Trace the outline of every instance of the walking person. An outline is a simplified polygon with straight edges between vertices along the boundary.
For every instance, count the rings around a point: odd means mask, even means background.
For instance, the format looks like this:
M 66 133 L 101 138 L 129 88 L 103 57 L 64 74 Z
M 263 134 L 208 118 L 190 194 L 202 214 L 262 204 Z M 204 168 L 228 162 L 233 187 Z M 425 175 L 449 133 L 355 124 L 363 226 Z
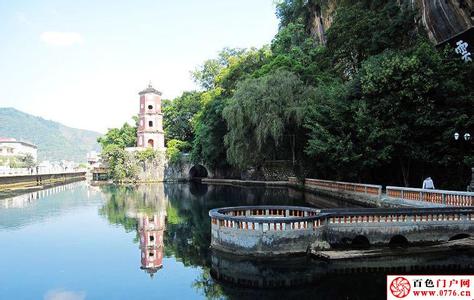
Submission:
M 435 189 L 433 181 L 431 178 L 432 177 L 430 177 L 426 178 L 423 182 L 422 189 Z

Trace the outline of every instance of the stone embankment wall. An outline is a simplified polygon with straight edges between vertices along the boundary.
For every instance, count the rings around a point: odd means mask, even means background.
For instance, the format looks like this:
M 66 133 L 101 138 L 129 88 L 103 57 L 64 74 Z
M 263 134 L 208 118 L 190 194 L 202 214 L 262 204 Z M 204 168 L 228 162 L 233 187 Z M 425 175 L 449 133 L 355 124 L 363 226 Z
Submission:
M 252 168 L 241 173 L 239 177 L 243 180 L 264 181 L 286 181 L 290 177 L 295 176 L 292 161 L 282 160 L 276 161 L 267 161 L 259 169 Z
M 4 176 L 0 176 L 0 190 L 11 189 L 18 189 L 36 187 L 52 185 L 56 184 L 65 183 L 77 180 L 81 180 L 85 179 L 86 172 L 73 172 L 71 173 L 42 174 L 38 175 L 26 175 Z
M 288 177 L 288 184 L 291 186 L 304 189 L 304 190 L 332 197 L 356 204 L 365 206 L 376 207 L 382 206 L 381 198 L 382 196 L 382 185 L 363 184 L 344 182 L 313 179 L 306 178 L 303 182 L 294 177 Z
M 148 161 L 142 162 L 136 161 L 132 162 L 140 166 L 138 169 L 138 173 L 137 177 L 140 182 L 160 182 L 164 181 L 165 175 L 165 169 L 167 164 L 165 154 L 164 152 L 158 152 L 156 158 Z
M 385 209 L 362 208 L 358 209 L 325 209 L 319 210 L 311 208 L 286 206 L 243 206 L 214 209 L 209 212 L 211 220 L 211 246 L 215 249 L 241 255 L 268 256 L 287 254 L 305 253 L 310 249 L 323 250 L 341 246 L 354 246 L 387 245 L 400 243 L 419 244 L 445 242 L 452 239 L 467 237 L 471 235 L 474 229 L 474 208 L 423 208 L 419 209 L 409 208 Z
M 311 240 L 320 232 L 314 231 L 319 223 L 313 222 L 318 214 L 318 210 L 312 208 L 285 206 L 274 207 L 270 206 L 246 206 L 248 207 L 234 208 L 214 209 L 209 212 L 211 219 L 211 245 L 214 249 L 243 255 L 266 256 L 281 255 L 295 253 L 302 253 L 306 252 Z
M 165 151 L 158 151 L 154 158 L 143 161 L 138 160 L 135 155 L 127 155 L 125 164 L 129 169 L 133 171 L 134 177 L 123 181 L 128 182 L 138 182 L 145 183 L 171 181 L 180 181 L 189 179 L 189 171 L 192 166 L 187 159 L 183 159 L 177 163 L 171 163 L 167 160 Z

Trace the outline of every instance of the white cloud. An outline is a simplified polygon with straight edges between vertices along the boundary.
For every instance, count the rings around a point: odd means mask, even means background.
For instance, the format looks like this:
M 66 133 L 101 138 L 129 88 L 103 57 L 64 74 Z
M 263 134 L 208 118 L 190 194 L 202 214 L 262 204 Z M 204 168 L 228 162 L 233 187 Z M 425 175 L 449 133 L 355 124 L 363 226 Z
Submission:
M 80 292 L 70 291 L 59 289 L 57 290 L 51 290 L 46 293 L 44 297 L 45 300 L 83 300 L 87 297 L 86 296 L 85 292 Z
M 81 35 L 81 34 L 74 32 L 44 32 L 40 34 L 40 39 L 44 42 L 51 45 L 56 46 L 70 46 L 76 44 L 81 44 L 83 43 L 83 39 Z

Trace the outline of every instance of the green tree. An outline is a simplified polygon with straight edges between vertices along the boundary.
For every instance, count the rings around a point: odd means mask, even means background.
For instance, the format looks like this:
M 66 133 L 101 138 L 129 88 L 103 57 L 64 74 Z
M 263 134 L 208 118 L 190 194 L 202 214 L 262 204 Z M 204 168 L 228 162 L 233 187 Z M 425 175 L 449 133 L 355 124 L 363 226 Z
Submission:
M 147 149 L 140 151 L 135 152 L 135 157 L 137 160 L 138 161 L 143 163 L 147 161 L 152 160 L 155 158 L 157 153 L 156 152 L 153 148 L 147 148 Z
M 268 46 L 264 46 L 260 49 L 254 49 L 256 48 L 247 49 L 238 53 L 237 55 L 231 56 L 227 59 L 227 64 L 216 77 L 216 87 L 222 88 L 222 94 L 227 97 L 232 96 L 235 91 L 237 83 L 245 78 L 261 76 L 257 73 L 262 66 L 268 63 L 271 56 L 271 51 Z
M 29 153 L 22 157 L 21 156 L 20 162 L 21 160 L 21 165 L 25 168 L 31 168 L 36 166 L 36 162 L 34 158 L 31 154 L 30 155 Z
M 256 79 L 248 79 L 238 84 L 237 89 L 228 106 L 224 108 L 223 115 L 228 125 L 229 130 L 225 137 L 225 143 L 227 147 L 227 158 L 231 164 L 243 169 L 252 166 L 260 166 L 266 160 L 274 159 L 281 150 L 281 144 L 284 136 L 291 136 L 293 141 L 302 122 L 304 99 L 309 96 L 310 91 L 295 74 L 287 71 L 280 70 Z M 293 155 L 295 151 L 293 142 L 289 142 Z M 292 160 L 292 155 L 284 158 Z
M 166 140 L 170 140 L 175 139 L 188 142 L 192 142 L 194 138 L 193 125 L 193 121 L 197 113 L 201 108 L 201 92 L 185 92 L 180 96 L 171 101 L 165 102 L 166 103 L 163 107 L 163 123 Z
M 460 152 L 451 141 L 453 132 L 460 127 L 473 128 L 474 123 L 472 109 L 474 92 L 468 78 L 473 75 L 473 66 L 464 64 L 459 59 L 440 54 L 434 47 L 427 42 L 422 42 L 412 49 L 404 51 L 389 51 L 377 56 L 372 57 L 363 64 L 360 78 L 362 99 L 367 105 L 368 113 L 374 121 L 380 124 L 384 141 L 393 147 L 392 158 L 399 164 L 405 186 L 414 181 L 410 177 L 410 170 L 420 171 L 427 170 L 436 171 L 437 168 L 448 170 L 448 166 L 467 169 L 474 160 L 471 152 Z M 415 181 L 420 181 L 423 174 L 418 173 Z
M 98 141 L 104 150 L 108 145 L 115 145 L 121 148 L 130 147 L 136 147 L 137 126 L 132 126 L 125 122 L 121 128 L 115 128 L 109 129 L 107 133 L 103 136 L 98 138 Z M 133 119 L 137 122 L 136 118 Z
M 213 83 L 207 86 L 208 90 L 201 94 L 201 110 L 195 115 L 193 128 L 195 136 L 193 142 L 193 148 L 191 154 L 191 158 L 194 162 L 204 163 L 213 169 L 217 167 L 224 168 L 228 167 L 226 156 L 226 150 L 224 146 L 224 136 L 227 132 L 227 125 L 222 115 L 223 110 L 227 104 L 228 98 L 232 96 L 236 87 L 237 83 L 245 78 L 252 77 L 252 73 L 259 69 L 262 65 L 266 63 L 269 55 L 269 49 L 265 47 L 259 50 L 253 49 L 248 50 L 242 49 L 225 49 L 219 53 L 219 57 L 215 60 L 220 64 L 219 72 L 216 72 L 213 77 L 208 77 L 208 81 Z
M 112 178 L 117 181 L 121 181 L 125 180 L 134 179 L 138 172 L 138 166 L 132 164 L 131 153 L 128 152 L 123 148 L 118 145 L 111 144 L 108 145 L 102 150 L 101 157 L 107 162 L 109 175 Z
M 166 155 L 168 159 L 168 161 L 172 164 L 178 164 L 180 161 L 182 152 L 186 152 L 190 150 L 192 145 L 188 142 L 174 139 L 173 140 L 169 140 L 167 143 Z
M 223 145 L 224 136 L 227 131 L 227 126 L 222 116 L 222 112 L 226 104 L 226 100 L 219 96 L 213 95 L 208 99 L 203 108 L 196 117 L 196 121 L 194 129 L 195 133 L 195 136 L 191 153 L 191 160 L 196 163 L 204 163 L 212 168 L 223 167 L 227 166 L 226 155 L 226 151 Z
M 221 51 L 220 51 L 217 58 L 207 60 L 200 66 L 193 71 L 191 73 L 194 81 L 201 86 L 204 90 L 209 90 L 213 89 L 217 87 L 216 81 L 217 77 L 221 72 L 225 68 L 229 65 L 229 59 L 232 57 L 237 56 L 245 52 L 245 49 L 233 48 L 225 48 Z
M 135 147 L 136 143 L 137 129 L 138 117 L 134 116 L 135 126 L 132 126 L 125 122 L 122 127 L 109 129 L 107 133 L 103 136 L 98 138 L 98 141 L 102 148 L 101 157 L 104 159 L 108 166 L 109 177 L 117 181 L 129 180 L 135 178 L 138 172 L 138 166 L 132 164 L 133 159 L 132 154 L 125 150 L 126 147 Z
M 394 1 L 358 1 L 350 5 L 343 5 L 335 11 L 333 23 L 327 31 L 327 48 L 334 63 L 334 67 L 343 78 L 352 78 L 358 71 L 363 61 L 372 55 L 376 55 L 387 49 L 400 49 L 412 46 L 416 40 L 415 13 L 407 6 L 402 7 Z
M 318 177 L 332 179 L 361 180 L 370 169 L 374 168 L 387 161 L 391 148 L 390 144 L 386 144 L 380 138 L 380 134 L 377 123 L 373 121 L 368 113 L 367 106 L 358 99 L 350 98 L 350 92 L 354 87 L 349 83 L 344 83 L 334 78 L 332 82 L 320 85 L 316 90 L 315 95 L 308 101 L 305 116 L 304 127 L 308 129 L 308 141 L 304 151 L 311 157 Z

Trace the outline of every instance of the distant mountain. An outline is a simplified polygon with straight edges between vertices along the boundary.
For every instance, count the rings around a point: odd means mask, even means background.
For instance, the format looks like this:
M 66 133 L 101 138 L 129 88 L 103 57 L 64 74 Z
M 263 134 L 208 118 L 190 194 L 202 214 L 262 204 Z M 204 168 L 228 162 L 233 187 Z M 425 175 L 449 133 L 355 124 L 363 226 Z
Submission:
M 102 134 L 93 131 L 78 129 L 68 127 L 56 122 L 51 121 L 22 112 L 13 108 L 0 108 L 0 137 L 10 138 L 31 142 L 38 146 L 38 161 L 47 160 L 53 161 L 62 160 L 67 160 L 79 162 L 85 162 L 87 152 L 93 150 L 98 151 L 100 148 L 97 142 L 97 138 Z

